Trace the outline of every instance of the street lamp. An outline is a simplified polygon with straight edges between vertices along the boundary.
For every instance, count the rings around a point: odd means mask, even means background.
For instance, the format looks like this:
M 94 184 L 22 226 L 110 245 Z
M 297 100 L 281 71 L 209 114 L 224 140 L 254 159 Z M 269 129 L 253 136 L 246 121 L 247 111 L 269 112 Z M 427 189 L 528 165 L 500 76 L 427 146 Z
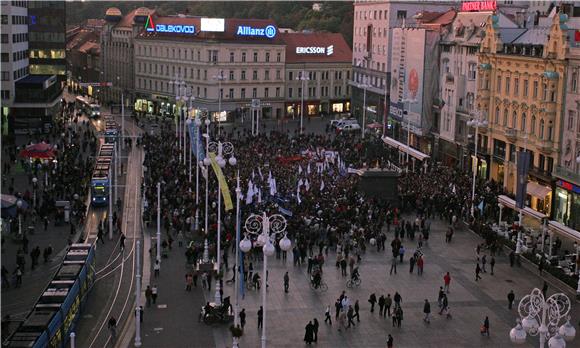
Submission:
M 272 242 L 271 238 L 283 233 L 283 237 L 279 242 L 280 250 L 287 251 L 292 248 L 292 244 L 285 231 L 287 226 L 287 221 L 281 214 L 275 214 L 268 217 L 265 212 L 261 215 L 253 214 L 246 219 L 245 224 L 246 236 L 239 244 L 240 250 L 245 253 L 249 252 L 252 247 L 252 242 L 247 235 L 257 236 L 256 243 L 257 246 L 262 246 L 262 250 L 264 255 L 263 260 L 263 277 L 265 283 L 262 288 L 262 297 L 263 319 L 261 343 L 262 348 L 266 348 L 266 320 L 267 310 L 266 305 L 267 273 L 267 258 L 275 253 L 275 248 Z
M 296 79 L 301 81 L 301 91 L 302 91 L 301 95 L 300 124 L 300 134 L 304 133 L 303 132 L 303 124 L 304 106 L 304 102 L 305 86 L 304 88 L 305 81 L 309 81 L 310 79 L 307 75 L 306 77 L 306 72 L 303 70 L 298 76 Z
M 179 79 L 181 78 L 177 75 L 176 75 L 174 80 L 170 81 L 169 83 L 173 85 L 175 94 L 176 104 L 178 103 L 181 98 L 181 89 L 183 84 L 184 86 L 185 82 Z M 179 107 L 177 116 L 176 118 L 174 114 L 175 122 L 175 137 L 176 137 L 178 141 L 179 149 L 181 149 L 181 140 L 179 136 L 180 128 L 181 116 L 180 116 L 182 111 Z M 179 160 L 181 163 L 181 154 L 179 154 Z
M 534 336 L 539 335 L 540 344 L 540 348 L 543 348 L 547 339 L 549 348 L 566 348 L 566 343 L 574 339 L 576 331 L 570 323 L 568 314 L 571 308 L 571 303 L 568 297 L 562 293 L 557 293 L 545 299 L 541 290 L 534 288 L 532 293 L 527 295 L 522 298 L 518 306 L 518 310 L 520 317 L 517 321 L 517 325 L 510 332 L 510 338 L 513 343 L 518 344 L 523 344 L 526 340 L 526 333 Z M 566 323 L 558 328 L 560 321 L 566 317 Z
M 202 123 L 200 119 L 196 113 L 195 121 L 196 129 L 196 133 L 194 134 L 196 142 L 196 155 L 195 153 L 196 159 L 196 201 L 195 224 L 195 229 L 197 233 L 199 226 L 199 170 L 200 166 L 203 162 L 199 158 L 199 137 L 200 127 Z M 191 162 L 189 167 L 191 168 Z M 190 171 L 190 177 L 191 175 L 191 170 Z
M 474 140 L 475 144 L 474 153 L 475 160 L 474 158 L 474 166 L 472 166 L 473 173 L 472 186 L 472 193 L 471 212 L 471 216 L 474 217 L 475 203 L 474 198 L 475 200 L 475 191 L 477 170 L 478 160 L 477 154 L 478 146 L 478 129 L 481 127 L 487 127 L 488 123 L 486 119 L 483 117 L 483 113 L 479 112 L 478 110 L 473 113 L 474 118 L 467 122 L 468 126 L 474 127 L 475 131 L 475 135 Z
M 214 79 L 218 81 L 218 136 L 221 136 L 221 106 L 222 94 L 221 83 L 226 79 L 223 75 L 223 70 L 220 70 L 219 75 L 213 76 Z
M 366 115 L 367 108 L 366 103 L 366 96 L 367 88 L 371 86 L 369 84 L 365 82 L 366 83 L 358 83 L 357 85 L 358 89 L 363 88 L 363 115 L 361 129 L 361 136 L 364 140 L 365 131 Z
M 220 290 L 221 290 L 219 274 L 221 271 L 221 196 L 221 182 L 218 177 L 218 200 L 217 207 L 218 211 L 217 216 L 217 245 L 216 254 L 218 276 L 216 278 L 216 282 L 215 303 L 219 306 L 221 303 L 221 297 Z M 233 154 L 234 148 L 233 144 L 229 142 L 208 142 L 208 151 L 214 153 L 217 151 L 216 161 L 219 167 L 223 169 L 226 165 L 226 160 L 222 157 L 225 155 L 227 156 L 231 155 L 228 161 L 231 166 L 236 166 L 237 161 Z M 208 181 L 209 179 L 209 167 L 208 169 Z
M 203 135 L 206 139 L 206 149 L 205 156 L 206 156 L 203 160 L 203 164 L 206 168 L 206 174 L 205 197 L 205 222 L 204 220 L 205 228 L 205 239 L 204 244 L 203 263 L 209 263 L 209 250 L 207 237 L 208 233 L 208 213 L 209 179 L 209 167 L 211 163 L 209 156 L 209 145 L 210 141 L 209 128 L 211 122 L 208 118 L 205 121 L 206 130 L 206 134 Z
M 236 177 L 236 181 L 237 185 L 235 190 L 236 194 L 236 256 L 234 264 L 236 265 L 236 269 L 234 269 L 234 278 L 235 282 L 234 299 L 235 304 L 234 309 L 234 326 L 236 329 L 239 325 L 239 319 L 238 315 L 239 311 L 239 279 L 241 275 L 241 268 L 240 266 L 241 262 L 239 253 L 240 249 L 240 209 L 241 191 L 239 173 L 238 169 Z M 234 334 L 232 348 L 238 348 L 238 338 Z

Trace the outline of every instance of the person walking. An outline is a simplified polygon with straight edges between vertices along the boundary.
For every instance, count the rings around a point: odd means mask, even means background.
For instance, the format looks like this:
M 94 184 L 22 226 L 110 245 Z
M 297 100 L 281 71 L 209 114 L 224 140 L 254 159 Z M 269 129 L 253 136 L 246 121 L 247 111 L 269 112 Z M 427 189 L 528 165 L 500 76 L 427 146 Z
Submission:
M 242 330 L 244 329 L 246 322 L 246 317 L 245 308 L 242 308 L 242 309 L 239 314 L 240 323 Z
M 258 327 L 258 329 L 262 328 L 263 322 L 263 308 L 261 305 L 260 308 L 257 313 Z
M 512 310 L 513 303 L 515 299 L 515 295 L 513 290 L 510 290 L 510 291 L 507 296 L 508 302 L 508 309 Z
M 440 316 L 441 314 L 442 316 L 443 312 L 447 311 L 448 307 L 448 298 L 446 294 L 443 294 L 441 301 L 441 307 L 439 313 Z
M 483 324 L 481 328 L 481 333 L 482 335 L 486 335 L 488 338 L 490 335 L 490 324 L 488 316 L 486 316 L 484 320 Z
M 159 260 L 156 260 L 154 266 L 154 277 L 157 278 L 159 277 L 160 269 L 160 265 Z
M 391 334 L 388 334 L 387 343 L 387 348 L 393 348 L 394 340 Z
M 285 293 L 286 293 L 290 292 L 288 291 L 289 287 L 289 277 L 288 272 L 285 272 L 284 277 L 284 289 Z
M 372 313 L 374 312 L 374 308 L 377 301 L 377 299 L 375 293 L 372 293 L 370 296 L 368 301 L 371 305 L 371 307 L 370 312 Z
M 449 272 L 446 272 L 445 276 L 444 277 L 444 291 L 447 293 L 449 293 L 449 289 L 451 280 L 451 277 Z
M 17 264 L 15 271 L 12 273 L 15 275 L 16 279 L 15 287 L 21 287 L 22 283 L 22 271 L 19 264 L 18 266 Z
M 481 259 L 482 265 L 481 269 L 483 273 L 487 273 L 486 268 L 487 260 L 487 256 L 488 255 L 484 254 Z
M 390 294 L 389 293 L 385 299 L 385 309 L 383 313 L 383 314 L 384 318 L 387 314 L 390 318 L 391 314 L 392 299 Z
M 158 295 L 158 290 L 156 285 L 153 285 L 152 290 L 151 288 L 152 294 L 151 292 L 152 296 L 151 296 L 153 304 L 156 304 L 156 302 Z
M 317 319 L 315 317 L 313 320 L 313 338 L 315 343 L 317 342 L 318 336 L 319 323 Z
M 151 285 L 147 285 L 147 288 L 145 292 L 146 302 L 146 306 L 149 307 L 151 306 L 152 300 L 152 290 L 150 286 Z
M 353 320 L 354 316 L 354 310 L 352 306 L 350 305 L 349 305 L 347 313 L 348 324 L 347 328 L 349 328 L 352 326 L 350 325 L 355 326 L 355 324 Z
M 121 251 L 124 251 L 125 247 L 125 240 L 126 238 L 124 234 L 122 233 L 121 232 L 120 241 L 120 247 Z
M 545 299 L 547 294 L 548 289 L 548 285 L 546 281 L 544 281 L 542 289 L 542 293 L 544 297 Z
M 335 305 L 335 320 L 338 320 L 340 312 L 342 308 L 341 300 L 340 298 L 336 300 Z
M 423 311 L 424 315 L 425 315 L 423 320 L 427 323 L 430 323 L 430 318 L 429 318 L 431 310 L 430 304 L 428 300 L 429 299 L 425 299 Z
M 360 318 L 359 311 L 360 310 L 359 301 L 357 300 L 355 302 L 354 309 L 355 315 L 354 314 L 355 318 L 356 316 L 357 322 L 360 322 Z
M 310 322 L 306 325 L 305 330 L 304 341 L 309 345 L 313 343 L 314 339 L 314 329 L 312 321 L 308 321 Z
M 424 266 L 424 256 L 422 255 L 421 254 L 418 258 L 417 263 L 417 267 L 418 275 L 422 275 L 423 274 Z
M 329 304 L 326 308 L 325 313 L 325 325 L 327 322 L 331 325 L 332 325 L 332 321 L 330 311 L 331 311 L 330 306 Z
M 185 277 L 186 283 L 186 291 L 191 291 L 192 287 L 193 279 L 193 277 L 191 273 L 187 273 Z
M 402 296 L 397 292 L 395 292 L 393 299 L 395 303 L 395 308 L 400 307 L 400 306 L 402 302 Z
M 402 324 L 403 316 L 403 311 L 401 307 L 399 306 L 398 305 L 395 309 L 395 314 L 397 323 L 397 327 L 400 328 Z
M 515 261 L 515 254 L 513 250 L 512 250 L 509 255 L 510 267 L 514 267 Z
M 113 317 L 111 317 L 108 322 L 108 328 L 110 332 L 111 336 L 111 340 L 114 342 L 116 338 L 116 334 L 117 322 L 115 318 Z
M 494 268 L 496 261 L 494 256 L 492 254 L 490 262 L 490 272 L 491 270 L 490 274 L 493 275 L 494 275 Z
M 384 309 L 385 305 L 385 299 L 384 295 L 381 295 L 378 300 L 379 312 L 379 316 L 383 316 Z
M 390 276 L 391 274 L 392 276 L 393 270 L 396 275 L 397 273 L 397 259 L 395 255 L 394 255 L 391 261 Z
M 477 281 L 481 279 L 482 279 L 480 275 L 481 271 L 481 269 L 479 263 L 476 264 L 475 275 L 476 275 L 475 277 L 475 281 Z

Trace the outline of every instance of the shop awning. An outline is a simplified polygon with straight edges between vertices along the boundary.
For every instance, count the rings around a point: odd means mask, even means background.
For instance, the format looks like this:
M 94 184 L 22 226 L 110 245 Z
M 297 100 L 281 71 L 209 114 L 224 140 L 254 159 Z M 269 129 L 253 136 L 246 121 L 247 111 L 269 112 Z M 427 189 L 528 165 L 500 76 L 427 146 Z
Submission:
M 381 139 L 388 145 L 397 149 L 402 152 L 407 153 L 411 156 L 419 160 L 420 161 L 422 161 L 430 157 L 429 155 L 425 154 L 420 151 L 410 147 L 394 139 L 387 136 L 385 136 Z
M 580 232 L 564 225 L 556 221 L 551 220 L 553 221 L 549 221 L 549 228 L 556 232 L 557 233 L 562 235 L 568 238 L 570 238 L 578 242 L 580 242 Z
M 501 196 L 498 196 L 498 202 L 509 208 L 518 211 L 520 210 L 516 207 L 515 201 L 507 196 L 503 195 L 499 195 Z M 547 218 L 547 216 L 546 215 L 542 213 L 532 209 L 529 207 L 525 207 L 523 210 L 523 214 L 530 217 L 540 220 Z
M 543 199 L 551 192 L 551 188 L 541 185 L 535 182 L 529 181 L 528 180 L 527 187 L 527 193 L 533 196 L 538 198 Z

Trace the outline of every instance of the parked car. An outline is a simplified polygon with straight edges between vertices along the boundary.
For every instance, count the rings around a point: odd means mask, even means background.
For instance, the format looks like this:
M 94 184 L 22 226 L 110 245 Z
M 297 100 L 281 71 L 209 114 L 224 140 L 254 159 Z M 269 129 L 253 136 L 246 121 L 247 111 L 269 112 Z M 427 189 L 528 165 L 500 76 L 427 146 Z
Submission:
M 351 131 L 360 130 L 361 128 L 361 126 L 357 123 L 351 123 L 347 124 L 342 124 L 337 127 L 337 132 L 347 131 Z
M 356 119 L 334 119 L 336 120 L 332 120 L 330 123 L 331 128 L 338 128 L 345 125 L 350 124 L 356 124 L 358 123 Z

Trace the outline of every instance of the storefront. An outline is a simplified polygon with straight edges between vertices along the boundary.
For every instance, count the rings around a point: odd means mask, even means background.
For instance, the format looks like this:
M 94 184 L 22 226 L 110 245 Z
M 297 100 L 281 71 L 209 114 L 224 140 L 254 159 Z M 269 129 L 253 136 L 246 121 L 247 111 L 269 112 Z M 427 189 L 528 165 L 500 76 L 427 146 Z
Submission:
M 330 113 L 333 114 L 338 114 L 350 112 L 350 101 L 331 101 L 330 104 Z
M 552 204 L 552 190 L 549 184 L 547 184 L 541 181 L 534 181 L 530 180 L 527 184 L 526 191 L 527 189 L 527 199 L 529 202 L 531 208 L 548 216 L 550 216 Z
M 292 117 L 290 118 L 300 117 L 301 111 L 301 102 L 286 102 L 285 105 L 285 113 L 286 117 Z M 307 113 L 304 115 L 310 117 L 315 117 L 320 115 L 322 105 L 321 107 L 320 101 L 305 101 L 304 104 Z
M 177 104 L 170 102 L 168 97 L 162 96 L 153 96 L 153 98 L 147 98 L 138 96 L 134 104 L 134 110 L 139 113 L 151 115 L 156 116 L 160 116 L 169 117 L 177 112 Z
M 563 180 L 559 180 L 556 182 L 554 214 L 553 216 L 555 220 L 573 229 L 578 230 L 580 229 L 580 186 L 571 183 Z

